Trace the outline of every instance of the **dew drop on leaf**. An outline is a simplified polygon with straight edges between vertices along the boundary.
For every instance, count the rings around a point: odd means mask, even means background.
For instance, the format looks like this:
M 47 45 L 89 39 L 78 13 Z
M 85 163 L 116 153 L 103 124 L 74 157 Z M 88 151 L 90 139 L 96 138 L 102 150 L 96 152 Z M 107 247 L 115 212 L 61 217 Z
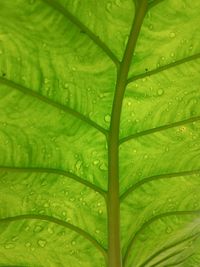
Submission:
M 27 233 L 30 229 L 30 227 L 28 225 L 26 228 L 25 226 L 25 230 Z
M 28 242 L 24 245 L 28 248 L 31 247 L 31 243 L 29 242 Z
M 103 212 L 100 208 L 98 211 L 99 214 L 102 214 Z
M 151 24 L 148 26 L 151 31 L 153 29 L 153 25 Z
M 63 216 L 66 216 L 66 212 L 64 210 L 62 213 Z
M 15 247 L 16 246 L 12 243 L 7 243 L 3 246 L 7 249 L 11 249 Z
M 75 168 L 76 166 L 76 170 L 80 170 L 82 165 L 82 161 L 78 160 L 76 163 Z
M 18 238 L 19 237 L 15 236 L 13 237 L 12 238 L 13 243 L 14 242 L 18 240 Z
M 106 114 L 104 118 L 105 122 L 109 123 L 111 119 L 111 117 L 108 113 L 107 116 Z
M 54 232 L 52 228 L 49 228 L 47 229 L 48 233 L 53 234 Z
M 73 246 L 76 245 L 76 241 L 73 240 L 71 243 Z
M 159 89 L 157 92 L 157 93 L 159 96 L 163 95 L 164 92 L 163 89 Z
M 166 229 L 166 233 L 169 234 L 172 232 L 172 228 L 171 227 L 167 227 Z
M 98 165 L 100 161 L 98 160 L 97 160 L 93 161 L 93 163 L 94 165 Z
M 170 32 L 169 36 L 170 38 L 174 38 L 176 35 L 174 32 Z
M 110 12 L 112 7 L 112 3 L 110 2 L 108 2 L 106 6 L 106 10 L 109 12 Z
M 64 86 L 65 89 L 68 89 L 69 88 L 69 84 L 67 83 L 65 83 Z
M 41 239 L 39 240 L 38 241 L 38 245 L 41 247 L 45 247 L 47 242 L 45 241 L 47 240 Z

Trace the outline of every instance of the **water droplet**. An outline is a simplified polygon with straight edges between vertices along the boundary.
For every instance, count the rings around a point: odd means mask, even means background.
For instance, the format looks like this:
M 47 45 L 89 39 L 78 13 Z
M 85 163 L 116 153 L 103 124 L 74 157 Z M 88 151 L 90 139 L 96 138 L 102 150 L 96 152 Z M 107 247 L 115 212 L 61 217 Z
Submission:
M 176 35 L 174 32 L 170 32 L 169 36 L 170 38 L 174 38 Z
M 131 106 L 131 101 L 128 101 L 127 105 L 130 106 Z
M 27 233 L 30 229 L 30 227 L 28 225 L 26 228 L 25 226 L 25 230 Z
M 168 152 L 169 151 L 169 147 L 165 147 L 165 151 Z
M 151 31 L 153 29 L 153 25 L 151 24 L 148 26 Z
M 174 55 L 176 54 L 172 52 L 170 55 L 172 57 L 176 56 Z
M 82 166 L 82 161 L 78 160 L 76 163 L 75 168 L 78 170 L 80 170 Z
M 107 165 L 104 163 L 103 163 L 99 166 L 100 170 L 105 171 L 107 171 Z
M 48 208 L 49 207 L 49 203 L 45 203 L 44 206 L 44 208 Z
M 45 84 L 49 83 L 49 79 L 45 78 L 44 81 Z
M 105 122 L 109 123 L 111 119 L 111 117 L 108 113 L 107 116 L 106 114 L 104 118 Z
M 94 165 L 98 165 L 100 161 L 98 160 L 94 160 L 93 163 Z
M 98 211 L 99 214 L 102 214 L 103 212 L 100 208 Z
M 142 233 L 139 237 L 139 238 L 141 241 L 145 241 L 147 239 L 147 235 L 143 234 Z
M 112 7 L 112 3 L 110 2 L 108 2 L 106 6 L 106 10 L 110 12 Z
M 71 255 L 75 254 L 75 250 L 70 250 L 70 255 Z
M 69 88 L 69 84 L 67 83 L 65 83 L 64 86 L 64 88 L 67 88 L 65 89 Z
M 171 227 L 167 227 L 166 229 L 166 233 L 170 234 L 172 232 L 172 228 Z
M 71 243 L 73 246 L 76 245 L 76 241 L 73 240 Z
M 97 229 L 94 231 L 98 234 L 101 232 L 99 231 L 101 230 Z
M 115 3 L 116 5 L 120 7 L 121 3 L 121 0 L 116 0 Z
M 24 245 L 27 247 L 31 247 L 31 243 L 29 242 L 28 242 Z
M 13 237 L 12 238 L 13 243 L 14 242 L 18 240 L 18 238 L 19 237 L 15 236 Z
M 43 227 L 39 225 L 37 225 L 34 230 L 34 232 L 36 232 L 37 233 L 42 231 L 43 229 Z
M 159 89 L 157 92 L 157 93 L 159 96 L 163 95 L 164 92 L 163 89 Z
M 66 212 L 64 210 L 62 213 L 63 216 L 66 216 Z
M 45 241 L 47 240 L 41 239 L 39 240 L 38 241 L 38 245 L 41 247 L 45 247 L 47 242 Z
M 54 232 L 52 228 L 48 228 L 47 231 L 51 234 L 55 233 Z
M 11 249 L 15 247 L 16 246 L 12 243 L 7 243 L 3 246 L 7 249 Z

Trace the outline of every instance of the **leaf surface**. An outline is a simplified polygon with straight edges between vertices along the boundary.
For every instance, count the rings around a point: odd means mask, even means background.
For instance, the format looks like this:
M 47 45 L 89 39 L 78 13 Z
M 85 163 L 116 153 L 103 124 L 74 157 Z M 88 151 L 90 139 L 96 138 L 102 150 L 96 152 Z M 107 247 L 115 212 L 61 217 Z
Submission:
M 200 218 L 200 172 L 199 153 L 200 149 L 199 74 L 200 51 L 199 32 L 199 1 L 179 0 L 143 0 L 139 1 L 123 0 L 102 1 L 40 0 L 1 0 L 0 6 L 0 266 L 68 267 L 163 267 L 169 266 L 198 267 L 200 263 L 200 233 L 199 228 Z M 112 250 L 115 246 L 112 240 L 112 227 L 116 229 L 120 223 L 120 229 L 113 240 L 120 235 L 120 253 L 116 252 L 116 264 L 114 265 Z M 122 257 L 122 265 L 118 264 Z

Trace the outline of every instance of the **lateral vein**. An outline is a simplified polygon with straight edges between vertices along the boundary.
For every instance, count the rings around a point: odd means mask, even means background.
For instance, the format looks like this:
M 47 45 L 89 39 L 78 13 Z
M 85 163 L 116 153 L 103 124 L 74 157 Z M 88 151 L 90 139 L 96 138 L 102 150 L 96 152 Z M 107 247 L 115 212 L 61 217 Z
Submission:
M 107 254 L 106 253 L 106 249 L 88 233 L 83 230 L 80 228 L 69 223 L 53 217 L 46 215 L 24 214 L 26 215 L 19 215 L 10 217 L 2 218 L 0 219 L 0 223 L 8 223 L 16 221 L 30 219 L 37 220 L 41 220 L 51 222 L 61 226 L 69 229 L 79 234 L 92 243 L 103 255 L 106 259 Z
M 200 116 L 195 116 L 197 117 L 194 117 L 180 121 L 169 124 L 168 124 L 161 126 L 146 130 L 136 133 L 133 134 L 126 137 L 120 139 L 120 144 L 121 144 L 130 140 L 147 135 L 158 132 L 168 129 L 183 125 L 198 121 L 200 120 Z
M 118 69 L 119 63 L 119 61 L 115 55 L 105 43 L 97 36 L 85 25 L 76 17 L 60 4 L 54 0 L 41 0 L 59 12 L 63 15 L 69 20 L 77 27 L 82 31 L 107 55 L 113 62 L 116 66 Z
M 100 194 L 105 198 L 106 196 L 106 191 L 105 191 L 97 186 L 70 172 L 56 169 L 50 168 L 46 168 L 28 167 L 20 167 L 4 166 L 0 166 L 0 171 L 4 171 L 21 172 L 30 172 L 43 173 L 56 174 L 61 175 L 74 180 L 77 182 L 82 184 L 99 193 Z
M 10 80 L 0 77 L 0 83 L 8 86 L 21 92 L 25 94 L 33 97 L 54 107 L 69 114 L 86 123 L 97 130 L 105 135 L 107 135 L 107 130 L 102 127 L 96 123 L 80 113 L 60 103 L 54 101 L 38 93 L 37 92 L 25 87 L 25 86 L 18 84 Z

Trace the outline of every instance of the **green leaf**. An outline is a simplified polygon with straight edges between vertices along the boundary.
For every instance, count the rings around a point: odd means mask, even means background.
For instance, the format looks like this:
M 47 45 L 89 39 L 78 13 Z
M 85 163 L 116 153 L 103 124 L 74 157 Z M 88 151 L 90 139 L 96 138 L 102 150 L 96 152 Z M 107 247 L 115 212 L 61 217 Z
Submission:
M 60 0 L 0 0 L 0 267 L 139 267 L 165 267 L 170 266 L 199 267 L 200 263 L 200 164 L 199 160 L 200 142 L 200 114 L 199 71 L 200 55 L 199 14 L 200 2 L 185 0 L 104 0 L 100 1 Z

